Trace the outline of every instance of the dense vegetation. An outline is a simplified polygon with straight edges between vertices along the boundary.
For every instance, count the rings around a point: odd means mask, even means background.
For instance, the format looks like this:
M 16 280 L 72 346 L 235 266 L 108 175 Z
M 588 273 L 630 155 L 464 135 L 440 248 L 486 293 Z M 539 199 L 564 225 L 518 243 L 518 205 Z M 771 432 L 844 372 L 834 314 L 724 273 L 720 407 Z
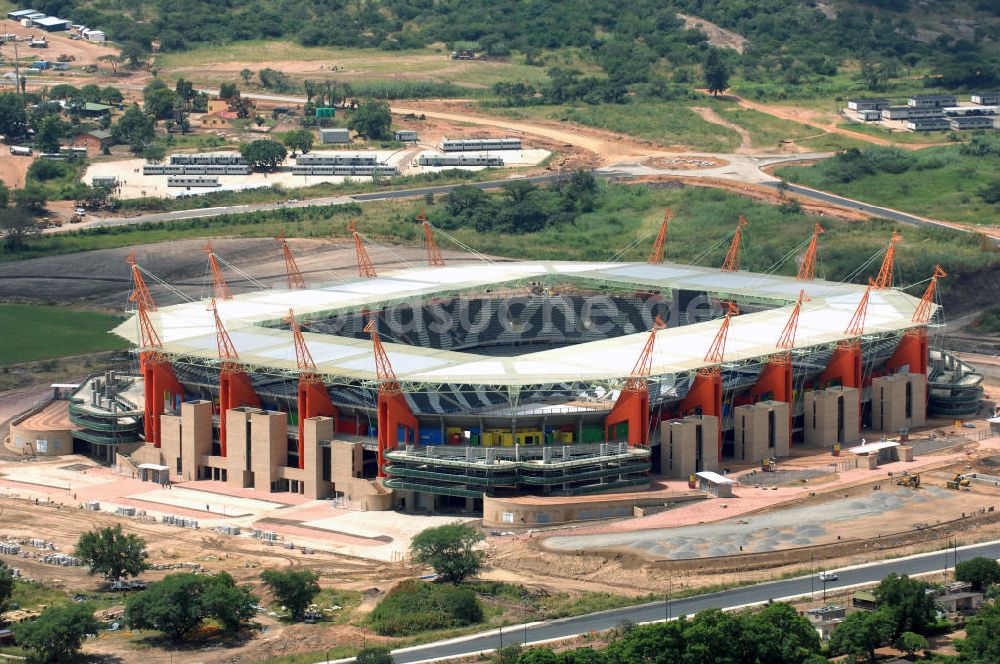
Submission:
M 709 48 L 702 32 L 686 29 L 677 12 L 697 16 L 739 33 L 750 41 L 742 56 L 730 50 L 723 54 L 747 81 L 783 81 L 794 86 L 810 78 L 832 77 L 843 60 L 860 56 L 864 63 L 862 76 L 877 86 L 902 68 L 920 64 L 938 71 L 942 77 L 933 81 L 935 85 L 988 86 L 1000 83 L 997 62 L 981 51 L 982 39 L 955 39 L 942 34 L 933 45 L 917 39 L 917 27 L 901 10 L 909 8 L 910 0 L 869 0 L 839 7 L 835 16 L 829 16 L 814 4 L 798 0 L 735 1 L 731 0 L 637 0 L 625 4 L 611 0 L 499 0 L 490 2 L 461 0 L 285 0 L 279 4 L 256 0 L 218 3 L 212 0 L 139 0 L 125 5 L 111 0 L 45 0 L 36 8 L 107 30 L 111 38 L 127 43 L 125 53 L 135 62 L 156 43 L 162 51 L 179 51 L 193 45 L 257 39 L 294 39 L 303 45 L 378 48 L 385 50 L 411 49 L 442 42 L 453 48 L 470 46 L 489 56 L 506 56 L 517 50 L 530 62 L 542 62 L 537 56 L 552 49 L 578 48 L 607 75 L 587 78 L 586 85 L 601 101 L 625 101 L 624 91 L 662 92 L 665 83 L 691 82 L 691 66 L 702 63 Z M 280 90 L 289 82 L 268 74 L 269 84 Z M 1000 13 L 994 3 L 980 2 L 982 12 Z
M 377 633 L 388 636 L 402 636 L 429 630 L 463 626 L 480 622 L 483 618 L 482 608 L 473 590 L 453 585 L 430 583 L 412 579 L 401 583 L 378 604 L 371 614 L 370 622 Z
M 812 166 L 780 168 L 776 174 L 788 180 L 879 205 L 887 206 L 930 217 L 974 224 L 991 224 L 1000 208 L 1000 137 L 984 134 L 974 135 L 968 144 L 930 148 L 914 151 L 882 147 L 848 150 Z

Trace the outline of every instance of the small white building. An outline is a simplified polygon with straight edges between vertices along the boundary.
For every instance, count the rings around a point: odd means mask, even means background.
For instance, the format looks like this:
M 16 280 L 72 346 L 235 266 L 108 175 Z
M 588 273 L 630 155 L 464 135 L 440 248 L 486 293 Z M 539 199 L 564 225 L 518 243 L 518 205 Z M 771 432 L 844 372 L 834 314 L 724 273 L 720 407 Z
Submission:
M 970 98 L 973 104 L 984 105 L 1000 105 L 1000 92 L 982 92 L 978 93 L 972 94 Z
M 394 134 L 395 141 L 408 142 L 416 142 L 418 138 L 417 132 L 413 130 L 396 130 Z
M 86 29 L 81 33 L 85 40 L 92 42 L 104 42 L 107 40 L 105 32 L 98 30 L 90 29 Z
M 319 130 L 320 138 L 320 142 L 323 144 L 345 144 L 350 143 L 350 131 L 345 128 L 323 128 Z
M 700 471 L 695 474 L 699 482 L 699 489 L 712 494 L 720 498 L 729 498 L 733 496 L 732 489 L 734 484 L 733 480 L 712 471 Z
M 847 103 L 848 109 L 855 111 L 880 111 L 884 109 L 889 108 L 891 104 L 889 99 L 885 98 L 856 98 L 854 99 L 849 99 Z

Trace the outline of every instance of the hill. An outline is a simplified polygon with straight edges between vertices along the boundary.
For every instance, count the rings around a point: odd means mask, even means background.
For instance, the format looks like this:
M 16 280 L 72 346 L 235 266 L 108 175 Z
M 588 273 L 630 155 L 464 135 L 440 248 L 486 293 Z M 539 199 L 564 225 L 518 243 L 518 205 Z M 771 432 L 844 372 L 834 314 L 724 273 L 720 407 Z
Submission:
M 912 0 L 639 0 L 624 4 L 613 0 L 390 0 L 137 0 L 126 4 L 104 0 L 44 0 L 37 8 L 106 30 L 111 38 L 126 43 L 126 54 L 138 50 L 181 51 L 195 46 L 264 39 L 290 40 L 306 46 L 333 46 L 397 51 L 432 46 L 443 49 L 468 47 L 493 58 L 523 57 L 528 64 L 546 64 L 545 55 L 563 49 L 577 49 L 607 74 L 607 88 L 598 92 L 604 101 L 614 101 L 637 89 L 689 83 L 710 48 L 707 34 L 721 30 L 746 40 L 743 51 L 721 48 L 730 67 L 746 80 L 780 80 L 795 85 L 804 80 L 835 76 L 846 61 L 858 61 L 890 78 L 903 67 L 941 74 L 937 82 L 952 86 L 1000 86 L 999 33 L 1000 5 L 992 0 L 939 0 L 929 3 Z

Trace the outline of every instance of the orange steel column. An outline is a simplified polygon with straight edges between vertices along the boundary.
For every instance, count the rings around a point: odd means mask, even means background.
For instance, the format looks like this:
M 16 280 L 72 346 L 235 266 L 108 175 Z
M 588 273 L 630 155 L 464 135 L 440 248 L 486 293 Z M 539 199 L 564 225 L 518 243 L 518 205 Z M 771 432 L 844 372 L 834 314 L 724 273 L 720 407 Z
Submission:
M 680 404 L 679 409 L 682 415 L 698 414 L 706 416 L 713 416 L 718 418 L 718 460 L 722 461 L 722 382 L 721 373 L 714 371 L 709 372 L 699 372 L 695 377 L 687 394 Z
M 159 448 L 161 444 L 161 435 L 160 416 L 165 410 L 164 404 L 167 399 L 177 395 L 183 395 L 183 389 L 176 377 L 170 364 L 164 360 L 158 358 L 156 353 L 145 352 L 140 354 L 140 362 L 144 385 L 144 428 L 148 442 L 152 442 L 155 447 Z
M 398 448 L 400 442 L 399 435 L 400 426 L 404 429 L 403 441 L 404 445 L 413 442 L 418 424 L 401 392 L 386 393 L 379 393 L 377 410 L 378 424 L 378 477 L 385 477 L 385 453 Z
M 649 420 L 649 398 L 648 391 L 623 391 L 605 420 L 605 442 L 611 440 L 614 431 L 621 423 L 626 423 L 628 427 L 628 442 L 629 446 L 644 445 L 648 442 Z
M 793 375 L 791 359 L 786 355 L 781 355 L 771 359 L 764 367 L 756 383 L 751 389 L 751 397 L 753 404 L 763 400 L 770 393 L 770 400 L 784 402 L 789 404 L 789 444 L 791 444 L 792 433 L 791 429 L 793 394 Z
M 844 342 L 838 345 L 826 368 L 816 379 L 816 385 L 820 387 L 834 380 L 839 379 L 842 386 L 858 388 L 862 388 L 861 352 L 860 343 L 856 342 Z
M 261 401 L 253 389 L 250 379 L 245 372 L 238 370 L 222 370 L 220 374 L 220 440 L 221 456 L 227 456 L 226 430 L 226 414 L 228 410 L 244 406 L 261 407 Z
M 909 330 L 901 337 L 896 349 L 886 364 L 886 369 L 891 372 L 907 366 L 910 373 L 926 374 L 928 367 L 928 341 L 926 328 L 921 327 Z
M 336 418 L 338 414 L 338 410 L 332 403 L 325 385 L 321 382 L 305 380 L 300 380 L 298 384 L 297 396 L 298 404 L 298 448 L 299 468 L 304 469 L 304 421 L 311 417 L 322 416 Z

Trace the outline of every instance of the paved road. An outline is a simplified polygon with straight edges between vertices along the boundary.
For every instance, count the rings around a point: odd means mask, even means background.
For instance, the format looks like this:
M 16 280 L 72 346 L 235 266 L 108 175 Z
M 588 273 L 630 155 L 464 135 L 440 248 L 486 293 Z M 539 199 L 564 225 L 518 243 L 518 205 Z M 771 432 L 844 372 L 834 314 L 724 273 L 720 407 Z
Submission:
M 972 230 L 948 223 L 925 218 L 888 208 L 872 205 L 826 192 L 786 182 L 787 190 L 806 197 L 825 202 L 863 211 L 873 215 L 906 224 L 928 227 L 944 228 L 959 232 L 973 232 Z M 766 186 L 778 187 L 778 182 L 762 182 Z M 990 236 L 990 239 L 995 243 L 1000 244 L 1000 238 Z
M 626 620 L 638 623 L 664 620 L 668 604 L 664 601 L 552 621 L 504 628 L 501 636 L 496 629 L 476 636 L 393 651 L 395 663 L 406 664 L 441 658 L 468 655 L 515 643 L 530 643 L 569 637 L 591 631 L 607 630 Z M 733 608 L 775 599 L 822 593 L 822 585 L 815 576 L 806 576 L 670 601 L 670 616 L 689 615 L 708 608 Z M 954 566 L 955 552 L 948 550 L 838 570 L 839 579 L 826 585 L 828 590 L 849 586 L 876 582 L 891 573 L 912 575 L 938 571 Z M 979 556 L 1000 558 L 1000 540 L 962 548 L 957 551 L 959 561 Z

